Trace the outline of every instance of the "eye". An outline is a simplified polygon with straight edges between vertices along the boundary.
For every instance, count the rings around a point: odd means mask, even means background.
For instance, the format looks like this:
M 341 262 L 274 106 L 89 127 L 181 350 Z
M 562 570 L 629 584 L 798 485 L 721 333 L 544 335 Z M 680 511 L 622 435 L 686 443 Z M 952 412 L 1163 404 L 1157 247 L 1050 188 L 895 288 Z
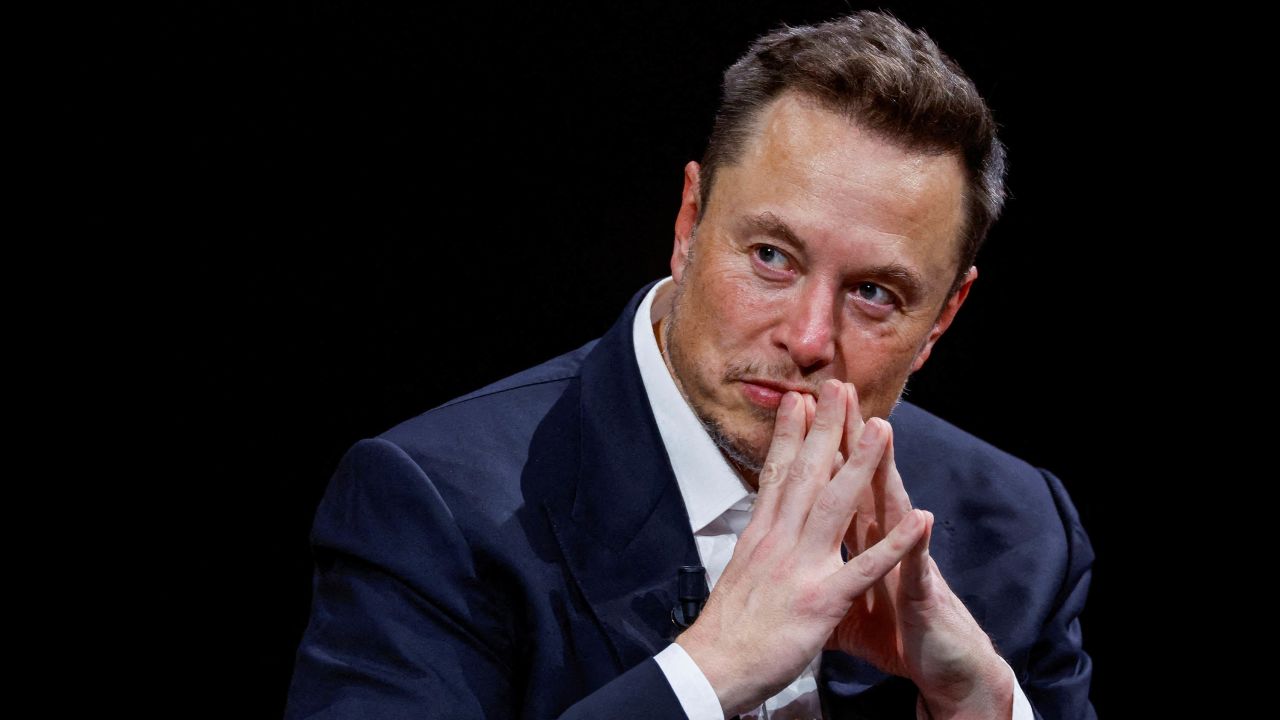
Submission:
M 769 267 L 777 269 L 784 268 L 787 262 L 787 257 L 782 251 L 772 246 L 766 245 L 760 245 L 755 248 L 754 252 L 757 260 Z
M 882 287 L 874 283 L 868 282 L 863 282 L 858 285 L 855 292 L 859 297 L 871 303 L 878 305 L 891 305 L 894 301 L 892 294 Z

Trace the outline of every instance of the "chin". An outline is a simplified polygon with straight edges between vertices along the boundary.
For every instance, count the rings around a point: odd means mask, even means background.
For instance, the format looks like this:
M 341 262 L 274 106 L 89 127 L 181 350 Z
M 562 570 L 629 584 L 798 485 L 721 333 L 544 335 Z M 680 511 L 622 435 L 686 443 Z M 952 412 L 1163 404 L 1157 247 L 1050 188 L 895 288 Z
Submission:
M 771 416 L 766 424 L 760 419 L 752 417 L 743 424 L 741 420 L 736 423 L 725 423 L 715 419 L 702 421 L 716 444 L 728 457 L 739 465 L 753 472 L 759 472 L 763 466 L 770 446 L 774 418 Z

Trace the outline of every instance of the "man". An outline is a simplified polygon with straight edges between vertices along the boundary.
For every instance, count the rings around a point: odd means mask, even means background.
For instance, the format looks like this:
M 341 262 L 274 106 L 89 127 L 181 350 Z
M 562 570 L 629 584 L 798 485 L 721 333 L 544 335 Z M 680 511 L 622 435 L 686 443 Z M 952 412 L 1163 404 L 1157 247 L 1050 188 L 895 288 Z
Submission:
M 614 327 L 600 340 L 428 412 L 349 450 L 320 505 L 312 535 L 317 569 L 312 617 L 299 649 L 287 716 L 303 717 L 956 717 L 1089 717 L 1090 658 L 1081 650 L 1078 618 L 1087 590 L 1093 552 L 1059 480 L 900 400 L 902 389 L 955 317 L 978 275 L 972 261 L 1003 200 L 1003 153 L 989 112 L 971 83 L 930 41 L 883 14 L 860 13 L 821 26 L 780 30 L 760 40 L 726 73 L 724 101 L 703 163 L 687 164 L 669 278 L 639 291 Z M 681 566 L 705 566 L 711 596 L 687 630 L 679 623 L 677 581 Z

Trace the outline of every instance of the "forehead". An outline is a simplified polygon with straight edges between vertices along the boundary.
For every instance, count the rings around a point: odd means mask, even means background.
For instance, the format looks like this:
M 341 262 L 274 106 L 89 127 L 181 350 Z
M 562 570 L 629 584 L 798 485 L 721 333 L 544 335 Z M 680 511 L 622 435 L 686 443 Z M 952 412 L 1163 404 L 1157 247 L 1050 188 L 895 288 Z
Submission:
M 752 135 L 737 162 L 718 169 L 710 210 L 738 215 L 771 211 L 793 227 L 802 227 L 808 241 L 834 243 L 854 252 L 867 243 L 895 246 L 918 257 L 921 272 L 949 275 L 953 272 L 963 214 L 964 177 L 961 162 L 955 154 L 930 154 L 907 150 L 820 106 L 815 100 L 793 93 L 785 93 L 758 113 Z

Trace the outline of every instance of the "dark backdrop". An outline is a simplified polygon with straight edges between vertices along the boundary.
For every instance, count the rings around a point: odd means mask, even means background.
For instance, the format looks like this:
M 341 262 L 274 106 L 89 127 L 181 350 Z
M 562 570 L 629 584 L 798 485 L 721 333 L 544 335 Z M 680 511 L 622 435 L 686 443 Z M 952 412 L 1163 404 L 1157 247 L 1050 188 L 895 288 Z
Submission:
M 196 544 L 200 596 L 215 601 L 171 639 L 202 656 L 175 688 L 211 704 L 232 703 L 239 716 L 279 716 L 308 610 L 312 567 L 306 540 L 315 508 L 340 455 L 355 442 L 462 393 L 578 346 L 604 332 L 639 286 L 666 273 L 684 162 L 701 156 L 723 72 L 753 38 L 779 24 L 815 22 L 859 6 L 841 2 L 677 2 L 472 5 L 443 9 L 423 3 L 196 3 L 167 36 L 174 41 L 157 63 L 176 100 L 165 151 L 175 173 L 162 193 L 172 241 L 165 256 L 183 315 L 173 329 L 188 368 L 177 425 L 190 447 L 182 482 L 199 493 L 188 501 L 215 516 Z M 1145 464 L 1127 428 L 1148 418 L 1128 404 L 1145 400 L 1124 372 L 1147 338 L 1134 317 L 1133 291 L 1154 289 L 1130 240 L 1147 227 L 1130 196 L 1150 175 L 1141 100 L 1147 84 L 1146 24 L 1111 14 L 1105 24 L 1064 8 L 1040 5 L 1032 12 L 984 4 L 885 3 L 905 21 L 926 31 L 969 72 L 992 107 L 1009 150 L 1009 202 L 978 262 L 981 276 L 952 328 L 909 387 L 908 399 L 1061 477 L 1075 500 L 1099 557 L 1082 629 L 1096 663 L 1094 697 L 1099 710 L 1117 712 L 1141 661 L 1131 622 L 1139 578 L 1127 563 L 1138 544 L 1127 531 Z

